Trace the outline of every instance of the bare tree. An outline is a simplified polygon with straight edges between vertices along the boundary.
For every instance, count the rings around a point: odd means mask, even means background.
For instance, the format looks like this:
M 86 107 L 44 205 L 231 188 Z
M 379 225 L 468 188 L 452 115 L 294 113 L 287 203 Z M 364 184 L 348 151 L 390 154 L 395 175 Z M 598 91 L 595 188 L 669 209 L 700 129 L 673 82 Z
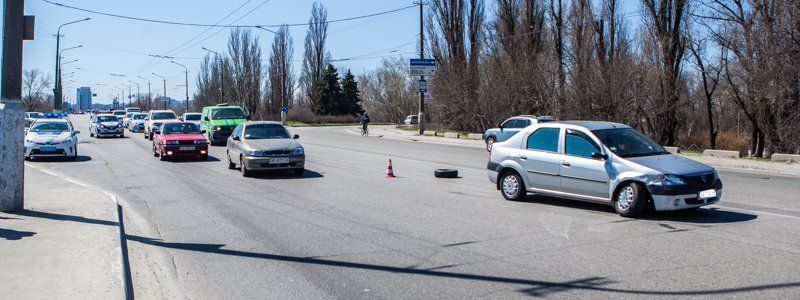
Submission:
M 228 50 L 230 57 L 228 71 L 225 77 L 229 77 L 232 84 L 226 86 L 226 92 L 230 91 L 234 103 L 241 106 L 248 113 L 252 115 L 261 115 L 261 101 L 262 97 L 261 88 L 261 78 L 263 70 L 261 59 L 262 55 L 259 44 L 259 38 L 252 36 L 250 29 L 241 29 L 237 28 L 232 30 L 230 36 L 228 44 Z
M 691 41 L 688 47 L 694 58 L 697 69 L 701 76 L 702 90 L 705 102 L 705 106 L 707 113 L 707 118 L 709 134 L 709 144 L 711 149 L 716 149 L 717 145 L 716 143 L 718 132 L 715 128 L 714 123 L 714 96 L 720 81 L 722 69 L 719 65 L 715 66 L 707 64 L 704 53 L 706 41 Z M 724 54 L 720 56 L 720 65 L 724 60 Z
M 274 38 L 267 68 L 268 73 L 267 88 L 266 110 L 268 114 L 278 114 L 282 105 L 292 106 L 294 99 L 294 70 L 291 64 L 294 50 L 292 38 L 289 31 L 289 27 L 284 25 L 277 32 Z
M 45 76 L 39 69 L 32 69 L 23 71 L 23 92 L 22 103 L 26 111 L 44 110 L 46 99 L 45 91 L 50 87 L 51 83 L 49 76 Z
M 330 60 L 326 49 L 327 31 L 328 27 L 327 18 L 327 10 L 322 4 L 314 3 L 312 7 L 311 16 L 309 20 L 309 27 L 306 34 L 305 41 L 305 50 L 303 60 L 303 67 L 300 82 L 301 91 L 305 101 L 313 107 L 314 103 L 317 99 L 317 84 Z

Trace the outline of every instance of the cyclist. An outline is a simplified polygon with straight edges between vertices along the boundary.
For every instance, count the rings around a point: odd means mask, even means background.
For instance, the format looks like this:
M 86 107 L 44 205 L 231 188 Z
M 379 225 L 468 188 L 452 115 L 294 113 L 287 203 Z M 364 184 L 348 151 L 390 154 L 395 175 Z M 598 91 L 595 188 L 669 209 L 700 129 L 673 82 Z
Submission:
M 362 136 L 364 136 L 368 135 L 368 125 L 370 121 L 368 114 L 365 111 L 360 120 L 360 121 L 362 128 Z

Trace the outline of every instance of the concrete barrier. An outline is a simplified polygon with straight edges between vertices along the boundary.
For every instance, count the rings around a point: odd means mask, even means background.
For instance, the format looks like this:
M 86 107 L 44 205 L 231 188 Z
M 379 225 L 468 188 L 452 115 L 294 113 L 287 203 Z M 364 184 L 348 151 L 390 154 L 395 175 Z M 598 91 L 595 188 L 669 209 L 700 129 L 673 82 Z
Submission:
M 423 134 L 425 136 L 437 136 L 437 133 L 434 131 L 424 131 Z
M 678 154 L 680 153 L 680 149 L 677 147 L 664 147 L 666 150 L 674 154 Z
M 708 149 L 703 151 L 702 155 L 705 156 L 710 156 L 728 158 L 740 158 L 740 151 L 714 150 Z
M 483 135 L 481 134 L 468 134 L 467 137 L 468 139 L 473 140 L 481 140 L 483 139 Z
M 776 162 L 800 162 L 800 155 L 794 154 L 784 154 L 776 153 L 771 155 L 771 161 Z
M 454 138 L 458 139 L 459 137 L 459 133 L 455 132 L 445 132 L 444 135 L 445 138 Z

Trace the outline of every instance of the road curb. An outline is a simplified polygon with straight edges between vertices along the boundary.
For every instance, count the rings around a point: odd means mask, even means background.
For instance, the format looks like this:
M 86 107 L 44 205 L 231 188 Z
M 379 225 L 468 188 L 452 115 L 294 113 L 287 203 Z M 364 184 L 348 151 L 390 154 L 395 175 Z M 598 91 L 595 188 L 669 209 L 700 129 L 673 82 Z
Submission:
M 90 185 L 65 175 L 58 172 L 43 168 L 38 167 L 31 164 L 25 163 L 26 166 L 46 174 L 66 181 L 75 184 L 91 191 L 98 192 L 110 197 L 116 207 L 117 215 L 117 225 L 120 254 L 120 265 L 122 284 L 124 291 L 125 298 L 129 300 L 134 298 L 133 293 L 132 279 L 129 262 L 127 254 L 127 242 L 125 236 L 122 207 L 119 203 L 118 197 L 114 194 L 101 189 L 96 186 Z

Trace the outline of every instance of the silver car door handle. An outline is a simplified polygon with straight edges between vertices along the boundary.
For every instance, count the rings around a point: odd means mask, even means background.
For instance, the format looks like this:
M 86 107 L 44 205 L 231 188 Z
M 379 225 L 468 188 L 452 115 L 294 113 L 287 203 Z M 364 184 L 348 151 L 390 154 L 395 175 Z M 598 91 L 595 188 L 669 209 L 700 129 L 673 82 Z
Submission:
M 571 165 L 570 163 L 566 162 L 562 162 L 562 166 L 566 167 L 570 167 Z
M 525 160 L 529 159 L 526 157 L 528 156 L 520 156 L 520 159 Z

